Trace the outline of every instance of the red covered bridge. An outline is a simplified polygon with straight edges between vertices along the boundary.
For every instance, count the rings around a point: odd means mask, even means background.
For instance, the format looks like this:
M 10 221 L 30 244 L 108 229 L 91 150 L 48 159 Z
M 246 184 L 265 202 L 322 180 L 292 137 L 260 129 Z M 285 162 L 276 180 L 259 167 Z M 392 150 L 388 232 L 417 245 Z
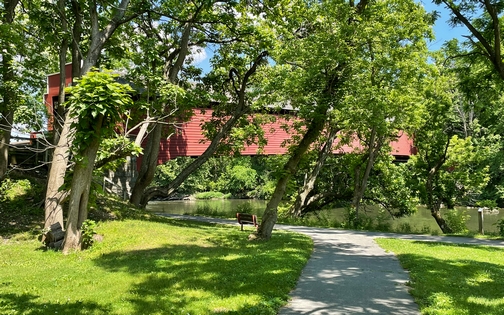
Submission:
M 211 110 L 206 109 L 204 113 L 199 110 L 195 110 L 195 113 L 189 122 L 183 123 L 179 131 L 167 139 L 163 139 L 160 144 L 161 147 L 158 159 L 159 164 L 171 159 L 181 156 L 191 156 L 193 157 L 201 155 L 208 146 L 209 142 L 204 142 L 201 126 L 203 122 L 208 121 L 212 114 Z M 280 120 L 274 123 L 269 123 L 263 126 L 265 132 L 265 136 L 268 141 L 267 145 L 259 152 L 259 147 L 256 145 L 246 146 L 241 155 L 255 155 L 262 154 L 266 155 L 285 154 L 288 148 L 281 146 L 284 141 L 291 138 L 292 135 L 280 127 L 284 121 Z M 59 73 L 52 74 L 47 77 L 47 92 L 44 96 L 44 98 L 49 115 L 48 129 L 52 131 L 54 109 L 58 106 L 57 102 L 59 89 Z M 404 134 L 399 137 L 397 141 L 391 143 L 391 154 L 395 156 L 397 160 L 407 160 L 409 156 L 415 153 L 412 141 Z M 351 152 L 360 146 L 356 140 L 351 146 L 345 146 L 334 151 L 336 153 L 342 153 Z M 67 87 L 71 82 L 71 65 L 69 64 L 66 69 L 66 77 Z

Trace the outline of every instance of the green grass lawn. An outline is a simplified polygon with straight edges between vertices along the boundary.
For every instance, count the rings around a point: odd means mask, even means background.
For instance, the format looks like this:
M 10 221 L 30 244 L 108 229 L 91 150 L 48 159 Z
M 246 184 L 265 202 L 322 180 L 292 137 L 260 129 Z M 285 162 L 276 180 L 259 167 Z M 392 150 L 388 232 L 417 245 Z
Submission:
M 312 241 L 306 236 L 277 230 L 270 242 L 249 242 L 246 237 L 253 229 L 243 232 L 236 227 L 163 219 L 149 220 L 130 220 L 105 222 L 98 225 L 97 232 L 104 236 L 104 240 L 88 250 L 64 256 L 60 252 L 44 251 L 36 240 L 16 241 L 12 239 L 0 245 L 0 314 L 180 314 L 275 314 L 281 306 L 287 302 L 289 291 L 294 288 L 297 280 L 312 251 Z
M 410 279 L 411 293 L 420 307 L 422 314 L 451 315 L 499 315 L 504 314 L 504 249 L 492 247 L 409 241 L 394 239 L 377 239 L 378 244 L 386 250 L 394 252 L 399 259 L 402 266 L 410 272 Z

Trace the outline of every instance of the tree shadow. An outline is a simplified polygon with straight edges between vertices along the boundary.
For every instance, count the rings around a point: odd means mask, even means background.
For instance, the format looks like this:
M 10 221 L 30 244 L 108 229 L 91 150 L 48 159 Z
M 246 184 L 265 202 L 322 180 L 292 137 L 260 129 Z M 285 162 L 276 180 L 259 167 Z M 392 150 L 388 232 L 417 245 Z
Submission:
M 257 314 L 265 312 L 270 314 L 287 302 L 289 291 L 294 287 L 307 258 L 305 252 L 299 248 L 286 251 L 280 251 L 286 242 L 298 241 L 296 235 L 278 235 L 273 243 L 249 242 L 239 233 L 227 233 L 207 240 L 206 245 L 166 245 L 162 247 L 129 251 L 117 251 L 103 255 L 94 261 L 97 265 L 111 272 L 124 272 L 137 275 L 140 280 L 129 289 L 129 294 L 125 299 L 133 305 L 136 313 L 158 313 L 169 314 L 183 310 L 188 313 L 202 313 L 239 314 Z M 260 299 L 259 303 L 247 303 L 238 310 L 222 305 L 215 305 L 213 301 L 229 301 L 229 304 L 246 296 L 255 296 Z M 198 228 L 202 223 L 183 223 Z M 244 304 L 241 302 L 234 305 Z
M 44 185 L 40 179 L 35 179 L 29 176 L 29 179 L 22 178 L 18 173 L 17 175 L 3 183 L 3 191 L 0 191 L 0 241 L 2 237 L 7 239 L 19 233 L 30 232 L 39 229 L 43 226 L 44 214 L 44 210 L 42 206 L 42 200 Z
M 63 300 L 59 301 L 57 296 L 53 299 L 57 302 L 37 302 L 38 296 L 25 293 L 23 294 L 0 294 L 0 313 L 5 314 L 43 315 L 49 314 L 68 315 L 91 314 L 110 314 L 110 308 L 92 302 L 72 301 L 72 302 Z
M 414 285 L 411 293 L 417 298 L 417 302 L 423 310 L 428 307 L 436 307 L 438 311 L 446 307 L 452 307 L 456 309 L 463 310 L 468 314 L 504 314 L 504 287 L 502 283 L 504 276 L 504 270 L 500 264 L 479 261 L 469 256 L 452 258 L 447 260 L 434 258 L 418 254 L 399 254 L 397 256 L 404 268 L 410 271 L 411 280 Z M 434 247 L 438 246 L 470 248 L 479 252 L 477 256 L 498 252 L 504 253 L 504 249 L 491 247 L 460 244 L 454 244 L 413 241 L 428 247 Z

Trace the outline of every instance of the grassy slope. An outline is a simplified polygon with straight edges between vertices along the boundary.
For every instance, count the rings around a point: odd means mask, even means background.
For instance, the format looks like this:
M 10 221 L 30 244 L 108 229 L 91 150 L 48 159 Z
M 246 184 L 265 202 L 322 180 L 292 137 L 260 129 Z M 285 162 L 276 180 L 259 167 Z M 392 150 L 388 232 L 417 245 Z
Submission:
M 104 222 L 99 225 L 97 232 L 104 235 L 104 240 L 89 250 L 65 256 L 58 252 L 43 251 L 37 241 L 16 241 L 12 239 L 0 245 L 0 314 L 215 314 L 275 314 L 279 307 L 287 301 L 287 294 L 294 286 L 312 250 L 312 241 L 303 235 L 277 231 L 270 242 L 250 242 L 246 240 L 247 232 L 242 232 L 236 227 L 170 220 L 131 220 Z
M 462 315 L 467 314 L 495 315 L 504 314 L 504 249 L 481 246 L 476 246 L 436 243 L 408 241 L 393 239 L 377 239 L 378 244 L 387 250 L 394 252 L 399 259 L 403 267 L 410 272 L 410 280 L 411 292 L 420 307 L 422 314 Z

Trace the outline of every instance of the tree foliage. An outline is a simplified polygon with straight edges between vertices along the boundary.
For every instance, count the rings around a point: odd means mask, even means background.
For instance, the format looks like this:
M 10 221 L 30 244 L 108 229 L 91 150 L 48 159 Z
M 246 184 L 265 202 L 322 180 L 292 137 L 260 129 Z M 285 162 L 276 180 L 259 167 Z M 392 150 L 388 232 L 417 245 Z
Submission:
M 354 149 L 362 155 L 361 163 L 355 166 L 355 184 L 353 205 L 357 210 L 367 187 L 367 182 L 381 147 L 398 135 L 399 130 L 417 125 L 419 112 L 416 106 L 423 96 L 417 91 L 423 77 L 428 75 L 427 50 L 424 37 L 430 37 L 432 18 L 420 5 L 407 1 L 395 1 L 347 3 L 322 2 L 290 4 L 289 10 L 276 21 L 282 31 L 278 45 L 272 55 L 276 63 L 271 72 L 273 76 L 265 82 L 278 102 L 278 98 L 296 108 L 305 125 L 300 140 L 295 142 L 291 148 L 291 160 L 284 166 L 285 176 L 278 183 L 276 192 L 267 207 L 265 218 L 258 233 L 263 238 L 269 238 L 276 216 L 276 210 L 290 177 L 294 175 L 304 154 L 319 138 L 325 128 L 339 128 L 343 145 L 358 137 L 362 146 Z M 408 25 L 402 22 L 408 20 Z
M 130 94 L 134 91 L 127 85 L 116 82 L 118 76 L 106 71 L 91 71 L 80 79 L 75 80 L 76 86 L 68 87 L 66 91 L 70 96 L 68 100 L 65 104 L 66 107 L 72 107 L 71 117 L 74 118 L 71 127 L 74 139 L 72 143 L 71 150 L 75 157 L 80 157 L 83 151 L 87 149 L 92 143 L 103 138 L 114 135 L 118 122 L 126 120 L 124 115 L 133 104 Z M 101 123 L 97 124 L 100 119 Z

